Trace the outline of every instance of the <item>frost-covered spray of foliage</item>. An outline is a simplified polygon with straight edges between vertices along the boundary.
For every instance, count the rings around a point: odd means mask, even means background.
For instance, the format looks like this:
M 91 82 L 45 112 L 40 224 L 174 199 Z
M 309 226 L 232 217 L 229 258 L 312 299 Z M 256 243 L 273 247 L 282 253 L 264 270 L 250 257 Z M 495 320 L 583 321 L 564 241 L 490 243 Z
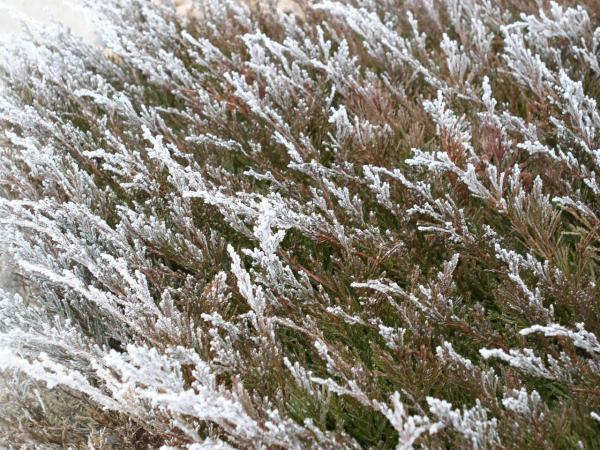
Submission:
M 84 41 L 60 27 L 30 28 L 26 38 L 0 46 L 0 257 L 4 270 L 0 309 L 0 443 L 3 448 L 170 449 L 339 449 L 343 448 L 522 449 L 600 448 L 600 298 L 597 285 L 600 261 L 600 9 L 597 1 L 565 2 L 493 0 L 360 0 L 299 2 L 290 14 L 265 1 L 197 0 L 182 13 L 169 3 L 146 0 L 89 1 L 86 16 L 95 22 L 97 42 Z

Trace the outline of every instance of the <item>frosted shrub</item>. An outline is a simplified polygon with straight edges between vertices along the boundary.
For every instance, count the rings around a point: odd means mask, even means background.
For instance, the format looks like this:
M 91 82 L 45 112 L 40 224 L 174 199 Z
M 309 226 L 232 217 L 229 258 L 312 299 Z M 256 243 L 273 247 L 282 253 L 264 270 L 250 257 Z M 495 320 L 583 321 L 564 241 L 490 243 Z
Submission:
M 29 28 L 26 38 L 1 44 L 0 81 L 0 440 L 2 448 L 168 449 L 513 448 L 600 448 L 600 314 L 597 275 L 600 270 L 600 129 L 599 94 L 600 9 L 594 0 L 571 6 L 556 2 L 391 0 L 299 1 L 281 10 L 272 2 L 198 0 L 184 7 L 146 0 L 89 2 L 86 15 L 97 24 L 97 42 L 87 42 L 60 27 Z

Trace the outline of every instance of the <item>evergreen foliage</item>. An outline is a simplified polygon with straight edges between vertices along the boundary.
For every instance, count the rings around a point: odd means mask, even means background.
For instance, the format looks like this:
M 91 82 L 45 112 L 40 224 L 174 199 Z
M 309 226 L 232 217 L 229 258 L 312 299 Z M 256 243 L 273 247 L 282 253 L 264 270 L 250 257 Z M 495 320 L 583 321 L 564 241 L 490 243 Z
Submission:
M 17 448 L 160 449 L 287 449 L 394 448 L 535 449 L 600 448 L 600 298 L 597 285 L 600 257 L 600 52 L 600 8 L 595 0 L 581 1 L 579 6 L 539 0 L 359 0 L 302 2 L 289 14 L 266 2 L 248 4 L 238 0 L 197 0 L 184 14 L 168 4 L 146 0 L 106 0 L 86 5 L 98 31 L 98 42 L 89 43 L 58 26 L 29 29 L 27 37 L 0 46 L 0 254 L 5 270 L 0 309 L 0 444 Z

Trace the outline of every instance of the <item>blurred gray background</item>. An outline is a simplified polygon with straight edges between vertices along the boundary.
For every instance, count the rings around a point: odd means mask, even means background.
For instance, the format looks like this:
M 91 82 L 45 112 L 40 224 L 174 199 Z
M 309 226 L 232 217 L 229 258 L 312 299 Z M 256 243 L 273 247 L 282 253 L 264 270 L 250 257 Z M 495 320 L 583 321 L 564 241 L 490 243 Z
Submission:
M 78 4 L 77 0 L 0 0 L 0 33 L 5 35 L 19 33 L 21 29 L 20 21 L 15 15 L 22 14 L 38 21 L 46 22 L 53 19 L 57 19 L 64 23 L 73 31 L 86 36 L 91 34 L 89 27 L 82 18 L 82 13 L 71 5 Z

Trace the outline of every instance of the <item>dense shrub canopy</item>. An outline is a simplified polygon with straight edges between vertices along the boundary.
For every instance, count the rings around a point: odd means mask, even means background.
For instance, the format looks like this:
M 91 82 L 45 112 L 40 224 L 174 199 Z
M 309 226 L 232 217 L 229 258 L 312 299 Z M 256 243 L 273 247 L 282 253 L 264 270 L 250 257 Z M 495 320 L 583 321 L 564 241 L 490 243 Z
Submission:
M 98 29 L 98 42 L 88 43 L 58 26 L 31 30 L 24 40 L 2 44 L 0 62 L 0 250 L 6 275 L 0 298 L 0 443 L 25 448 L 165 449 L 290 448 L 468 448 L 600 448 L 600 298 L 596 284 L 600 260 L 600 119 L 600 10 L 595 0 L 576 6 L 538 0 L 356 0 L 301 3 L 289 14 L 271 4 L 224 0 L 197 0 L 185 13 L 151 0 L 109 0 L 86 6 Z

